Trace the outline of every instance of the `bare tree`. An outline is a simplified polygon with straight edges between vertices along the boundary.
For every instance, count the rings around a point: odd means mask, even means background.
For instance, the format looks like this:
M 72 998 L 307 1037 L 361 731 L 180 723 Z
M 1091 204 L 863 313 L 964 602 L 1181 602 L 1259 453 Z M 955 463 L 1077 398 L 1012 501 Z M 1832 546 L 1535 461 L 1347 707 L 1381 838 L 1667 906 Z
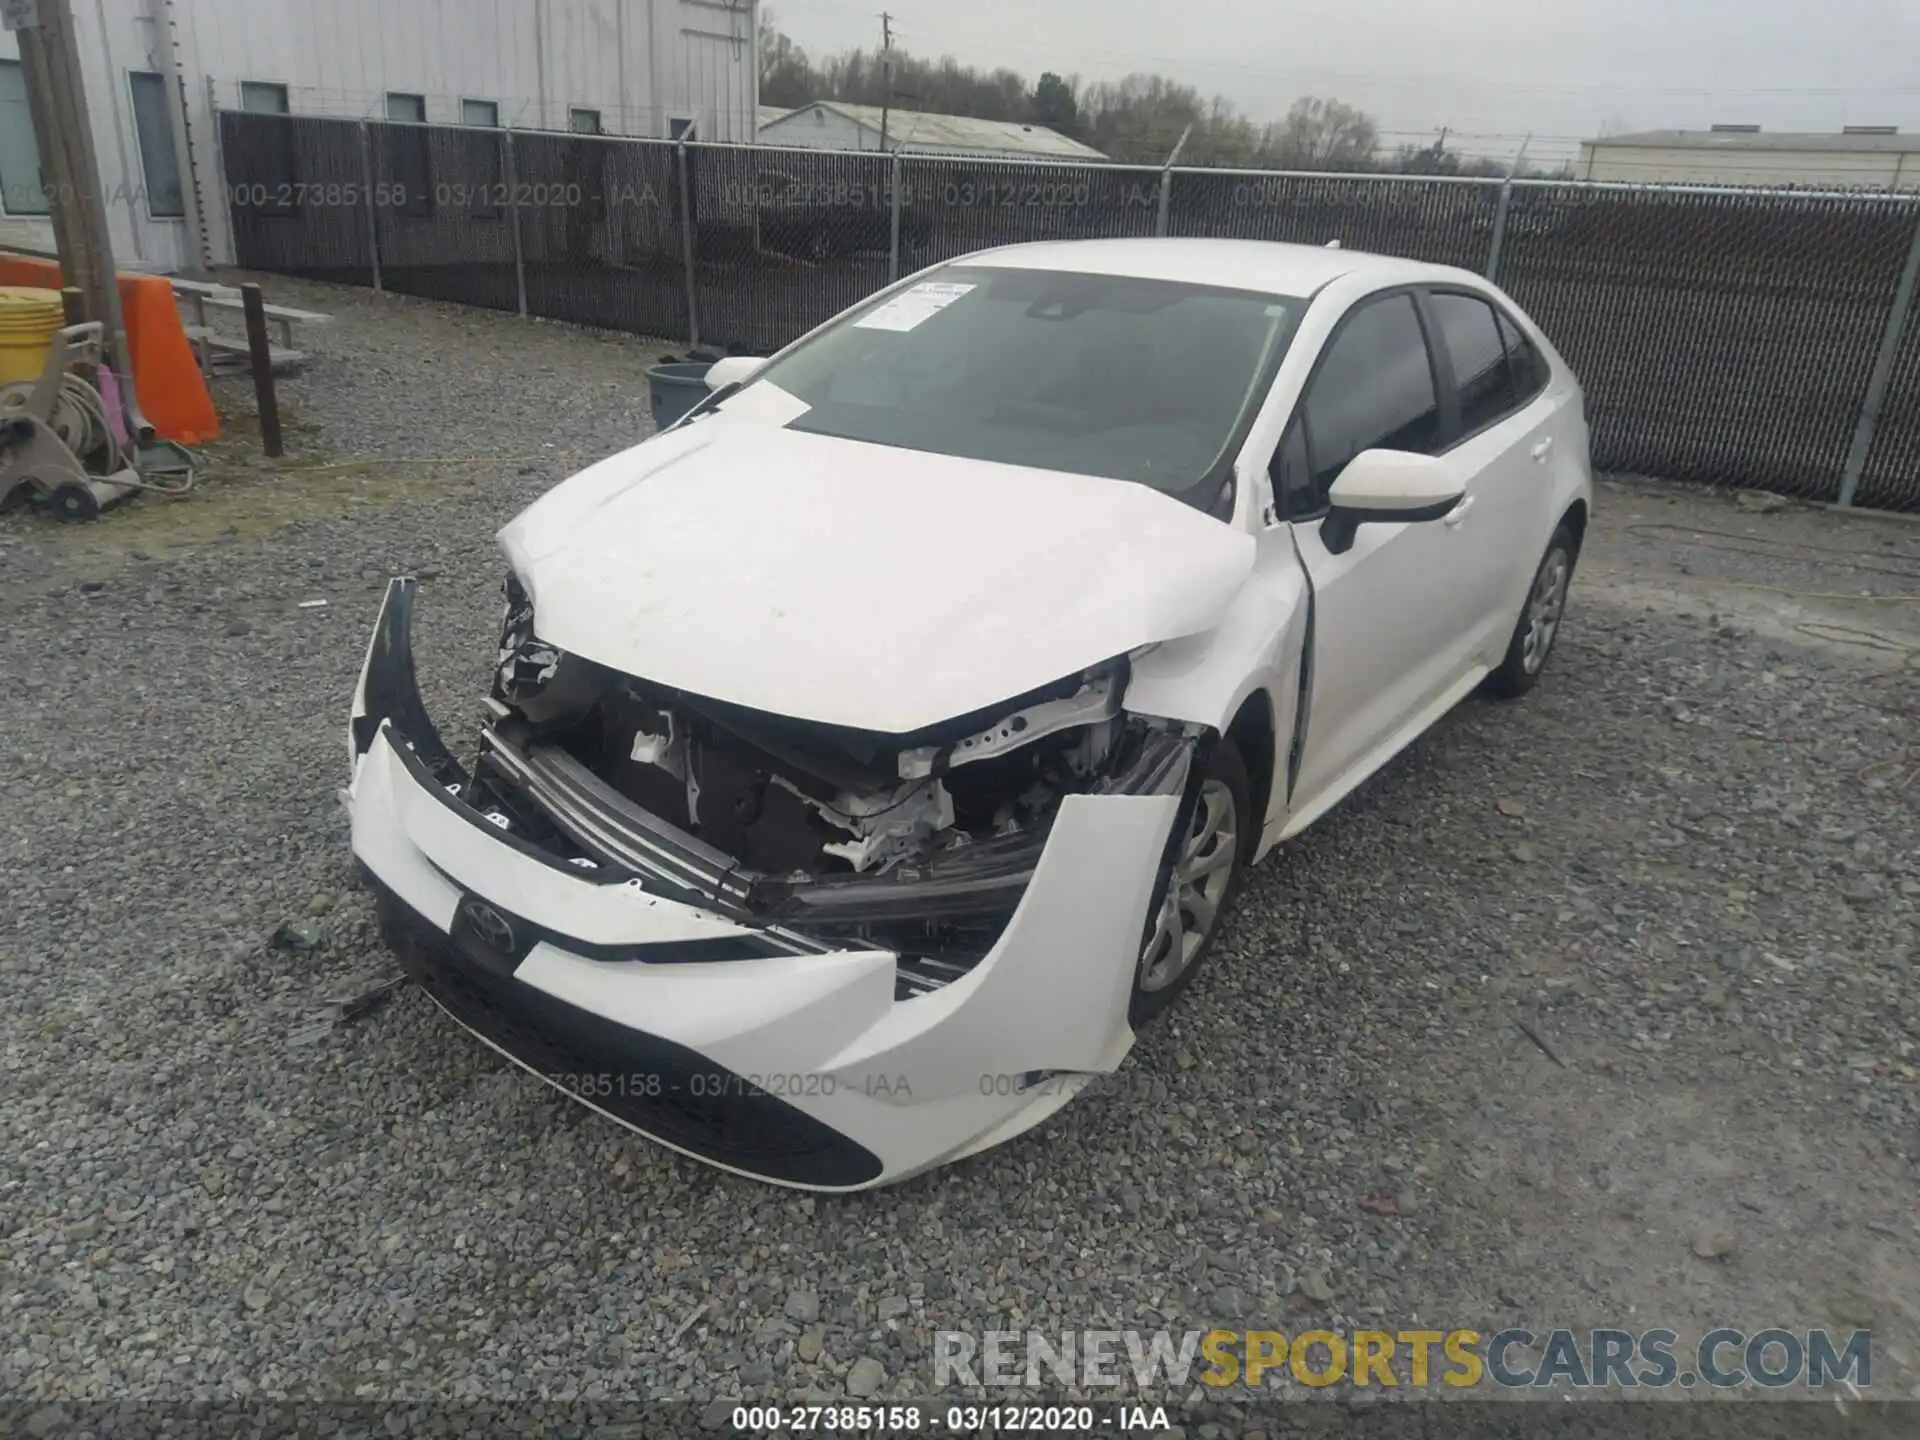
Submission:
M 1370 165 L 1379 140 L 1376 122 L 1363 111 L 1336 99 L 1308 96 L 1295 101 L 1282 122 L 1268 128 L 1265 147 L 1272 161 L 1288 168 L 1315 169 L 1360 169 Z
M 1296 102 L 1280 125 L 1257 125 L 1221 96 L 1205 97 L 1196 88 L 1157 74 L 1138 73 L 1085 86 L 1048 71 L 1036 86 L 1009 68 L 983 72 L 946 57 L 931 61 L 893 50 L 891 88 L 879 53 L 856 49 L 814 61 L 779 29 L 771 10 L 761 9 L 761 99 L 763 104 L 795 107 L 817 100 L 830 100 L 1055 126 L 1124 163 L 1162 163 L 1184 134 L 1183 164 L 1358 169 L 1369 165 L 1378 135 L 1372 117 L 1338 100 L 1310 97 Z
M 812 67 L 804 50 L 779 29 L 772 9 L 762 8 L 759 17 L 759 99 L 763 105 L 795 108 L 821 96 L 814 94 L 815 79 Z

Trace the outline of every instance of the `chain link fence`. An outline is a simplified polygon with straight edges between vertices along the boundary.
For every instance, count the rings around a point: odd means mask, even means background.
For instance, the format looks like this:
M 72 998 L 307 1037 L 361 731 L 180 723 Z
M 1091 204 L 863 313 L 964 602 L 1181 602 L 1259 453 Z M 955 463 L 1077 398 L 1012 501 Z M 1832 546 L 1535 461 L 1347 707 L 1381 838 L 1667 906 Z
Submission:
M 1586 385 L 1598 468 L 1920 512 L 1920 318 L 1912 315 L 1920 253 L 1920 197 L 1368 175 L 1326 175 L 816 151 L 223 112 L 219 133 L 239 265 L 611 328 L 720 349 L 767 354 L 905 274 L 974 250 L 1014 242 L 1165 235 L 1328 243 L 1461 267 L 1497 279 L 1555 340 Z

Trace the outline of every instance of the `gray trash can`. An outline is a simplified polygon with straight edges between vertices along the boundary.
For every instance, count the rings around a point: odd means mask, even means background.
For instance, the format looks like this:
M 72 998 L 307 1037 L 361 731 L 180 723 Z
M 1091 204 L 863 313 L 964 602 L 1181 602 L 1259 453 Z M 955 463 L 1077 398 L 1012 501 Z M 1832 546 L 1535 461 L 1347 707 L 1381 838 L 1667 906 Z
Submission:
M 685 416 L 709 393 L 705 378 L 712 363 L 675 362 L 657 365 L 647 370 L 652 416 L 656 430 L 663 430 Z

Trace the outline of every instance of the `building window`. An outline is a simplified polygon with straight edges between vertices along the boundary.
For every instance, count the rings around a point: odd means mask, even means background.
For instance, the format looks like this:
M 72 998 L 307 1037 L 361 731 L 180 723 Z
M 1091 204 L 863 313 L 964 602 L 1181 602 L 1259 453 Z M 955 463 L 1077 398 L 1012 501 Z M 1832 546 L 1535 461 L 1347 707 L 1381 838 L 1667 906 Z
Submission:
M 130 72 L 133 111 L 149 214 L 153 219 L 184 218 L 185 210 L 180 170 L 164 75 L 156 72 Z
M 263 82 L 242 82 L 240 87 L 241 111 L 252 113 L 285 115 L 290 114 L 288 87 L 283 84 Z
M 50 203 L 41 178 L 36 138 L 26 95 L 22 65 L 18 60 L 0 60 L 0 206 L 11 216 L 49 215 Z
M 397 189 L 395 208 L 403 216 L 424 217 L 432 214 L 431 132 L 423 128 L 426 118 L 426 103 L 423 95 L 389 91 L 385 98 L 387 120 L 395 123 L 383 128 L 383 145 L 386 182 Z
M 462 184 L 461 189 L 471 188 L 473 201 L 470 212 L 474 218 L 491 219 L 500 217 L 504 194 L 503 136 L 495 135 L 461 134 L 449 138 L 457 143 L 458 165 L 461 175 L 473 177 L 471 185 Z M 482 130 L 499 130 L 499 107 L 495 101 L 464 99 L 461 103 L 461 122 L 465 128 Z
M 670 139 L 678 140 L 685 136 L 692 128 L 694 123 L 691 118 L 674 117 L 670 119 Z
M 603 133 L 601 111 L 594 109 L 575 107 L 569 111 L 569 125 L 572 132 L 596 135 Z
M 250 215 L 285 218 L 298 215 L 298 165 L 295 126 L 292 118 L 283 118 L 282 123 L 248 123 L 234 130 L 223 129 L 224 156 L 232 203 Z M 278 82 L 240 82 L 241 112 L 261 116 L 290 117 L 287 86 Z

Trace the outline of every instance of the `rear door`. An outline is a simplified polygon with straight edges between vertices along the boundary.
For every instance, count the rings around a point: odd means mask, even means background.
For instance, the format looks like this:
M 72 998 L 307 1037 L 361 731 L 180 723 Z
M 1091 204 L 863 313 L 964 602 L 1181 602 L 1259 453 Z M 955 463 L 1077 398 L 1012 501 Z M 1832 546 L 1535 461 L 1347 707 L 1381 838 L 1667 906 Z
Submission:
M 1518 614 L 1516 590 L 1530 579 L 1546 538 L 1552 494 L 1545 468 L 1557 443 L 1552 424 L 1553 406 L 1544 396 L 1546 365 L 1489 297 L 1472 291 L 1437 289 L 1425 295 L 1424 304 L 1448 396 L 1445 407 L 1451 437 L 1442 452 L 1470 477 L 1463 502 L 1444 522 L 1457 532 L 1454 583 L 1461 587 L 1467 653 L 1488 665 L 1498 664 Z

